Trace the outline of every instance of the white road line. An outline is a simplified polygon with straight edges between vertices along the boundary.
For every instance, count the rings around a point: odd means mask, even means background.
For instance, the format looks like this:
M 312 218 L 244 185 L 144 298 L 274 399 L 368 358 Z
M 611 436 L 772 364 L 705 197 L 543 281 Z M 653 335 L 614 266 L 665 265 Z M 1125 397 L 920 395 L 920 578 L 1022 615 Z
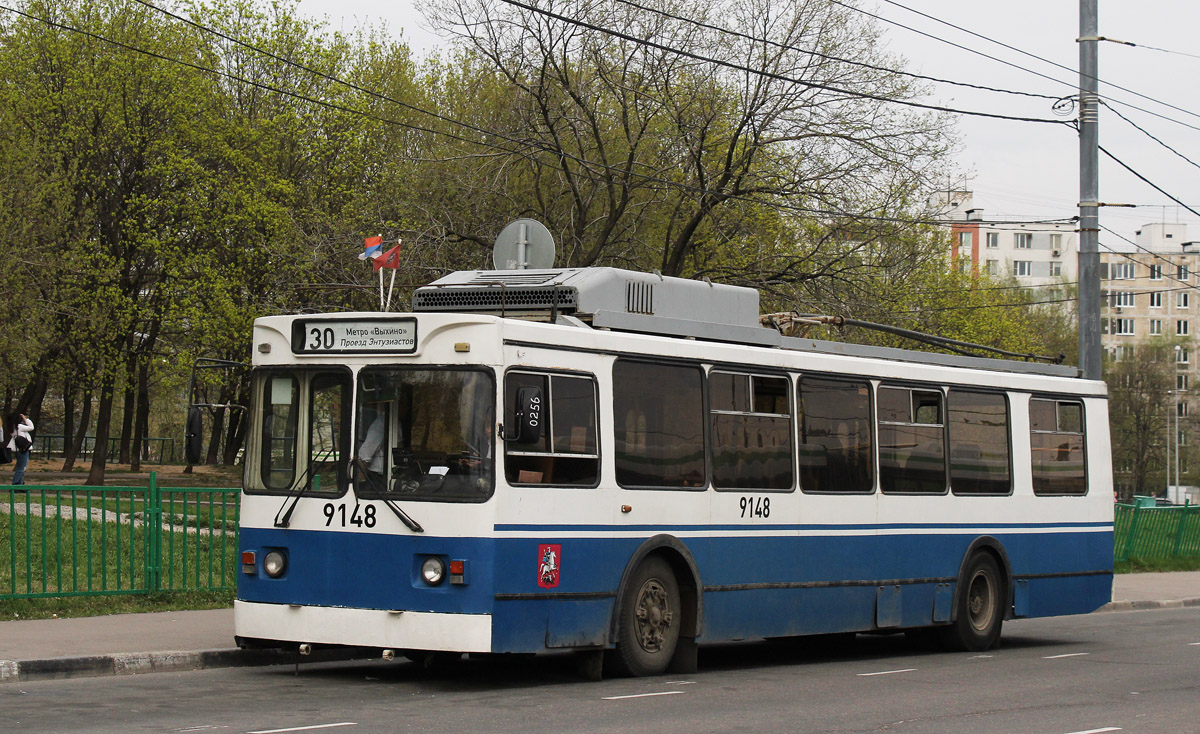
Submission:
M 971 659 L 989 659 L 993 657 L 993 655 L 985 654 L 980 654 L 982 655 L 971 656 L 970 660 Z
M 286 728 L 267 730 L 260 730 L 248 732 L 247 734 L 280 734 L 287 732 L 307 731 L 312 730 L 333 728 L 358 725 L 354 722 L 340 722 L 336 723 Z
M 659 692 L 627 695 L 604 697 L 601 700 L 618 700 L 648 697 L 682 694 L 682 691 L 666 691 L 664 692 Z
M 914 668 L 907 669 L 902 669 L 886 671 L 856 674 L 860 677 L 866 677 L 884 675 L 888 675 L 897 673 L 912 672 L 918 670 Z
M 1066 734 L 1100 734 L 1110 732 L 1121 731 L 1122 729 L 1118 727 L 1107 727 L 1068 733 Z
M 1082 652 L 1080 653 L 1075 653 L 1065 654 L 1050 656 L 1044 656 L 1043 659 L 1057 659 L 1080 656 L 1086 656 L 1091 653 Z
M 1200 646 L 1200 642 L 1194 642 L 1192 643 L 1187 643 L 1191 646 Z

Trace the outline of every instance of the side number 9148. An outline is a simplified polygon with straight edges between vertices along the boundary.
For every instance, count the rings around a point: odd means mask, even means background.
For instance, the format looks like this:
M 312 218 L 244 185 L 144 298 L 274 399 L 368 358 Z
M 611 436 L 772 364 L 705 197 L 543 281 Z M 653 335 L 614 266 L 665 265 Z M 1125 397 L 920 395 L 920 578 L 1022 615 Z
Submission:
M 376 523 L 376 509 L 374 505 L 354 505 L 348 516 L 347 511 L 347 506 L 343 504 L 325 503 L 323 510 L 326 521 L 326 527 L 336 524 L 341 527 L 351 526 L 373 528 Z

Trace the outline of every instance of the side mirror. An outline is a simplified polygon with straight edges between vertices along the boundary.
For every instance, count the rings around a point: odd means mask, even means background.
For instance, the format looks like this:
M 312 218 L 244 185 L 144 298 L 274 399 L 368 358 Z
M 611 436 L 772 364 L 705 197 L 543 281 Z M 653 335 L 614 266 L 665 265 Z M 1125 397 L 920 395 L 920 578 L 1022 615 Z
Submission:
M 518 388 L 516 397 L 517 411 L 515 416 L 516 430 L 513 436 L 506 436 L 507 440 L 522 444 L 535 444 L 541 439 L 543 420 L 543 401 L 542 392 L 540 387 L 526 386 Z
M 193 405 L 189 407 L 186 425 L 184 448 L 186 462 L 191 465 L 198 465 L 203 461 L 203 442 L 203 417 L 201 408 Z

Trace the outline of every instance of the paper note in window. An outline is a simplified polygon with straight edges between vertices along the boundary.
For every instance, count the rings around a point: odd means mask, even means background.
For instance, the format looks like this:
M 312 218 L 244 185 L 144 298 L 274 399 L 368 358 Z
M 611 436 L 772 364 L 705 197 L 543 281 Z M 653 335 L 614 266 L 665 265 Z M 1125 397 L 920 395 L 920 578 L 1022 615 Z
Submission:
M 541 483 L 544 472 L 525 470 L 520 470 L 518 478 L 518 483 Z
M 588 430 L 586 426 L 577 426 L 571 428 L 570 449 L 571 453 L 585 453 L 587 449 Z

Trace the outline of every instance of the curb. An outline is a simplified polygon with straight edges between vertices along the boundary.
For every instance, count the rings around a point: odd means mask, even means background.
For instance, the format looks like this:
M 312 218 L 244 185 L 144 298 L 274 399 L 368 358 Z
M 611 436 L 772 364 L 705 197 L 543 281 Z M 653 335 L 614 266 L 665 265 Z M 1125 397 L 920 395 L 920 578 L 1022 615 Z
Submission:
M 216 668 L 269 666 L 289 664 L 328 662 L 362 659 L 378 655 L 374 651 L 360 648 L 317 650 L 305 657 L 294 651 L 264 650 L 248 650 L 233 648 L 192 651 L 145 652 L 14 661 L 0 660 L 0 684 L 44 680 L 167 672 L 182 672 Z
M 1122 612 L 1172 608 L 1195 607 L 1200 606 L 1200 598 L 1187 598 L 1189 599 L 1160 601 L 1146 600 L 1138 600 L 1134 601 L 1126 600 L 1114 601 L 1109 603 L 1097 610 L 1099 612 Z

